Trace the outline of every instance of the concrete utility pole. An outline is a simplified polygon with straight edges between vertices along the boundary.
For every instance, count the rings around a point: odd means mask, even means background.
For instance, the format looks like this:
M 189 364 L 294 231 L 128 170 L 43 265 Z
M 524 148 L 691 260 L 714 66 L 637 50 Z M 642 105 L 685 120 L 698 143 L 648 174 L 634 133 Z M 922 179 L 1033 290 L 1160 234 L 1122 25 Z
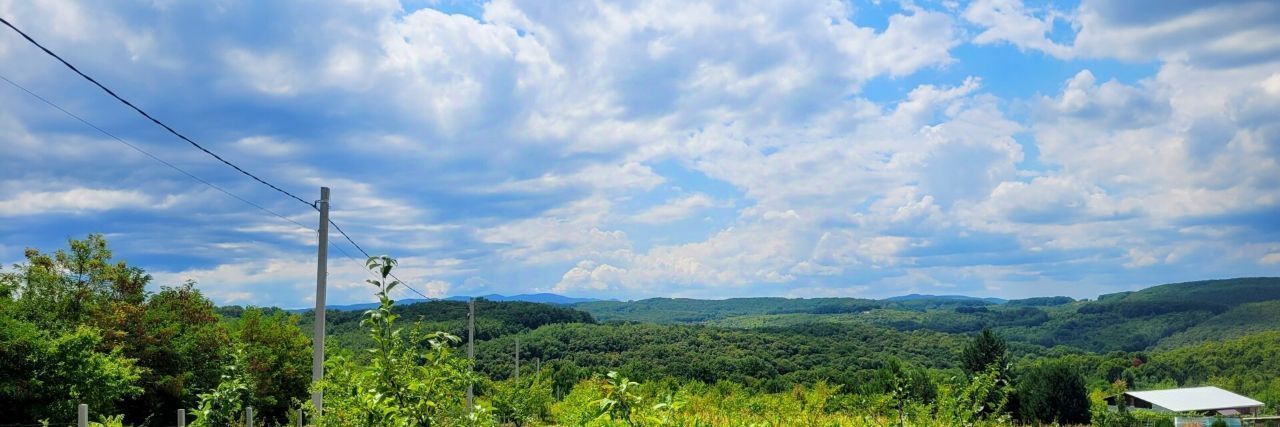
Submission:
M 321 186 L 321 199 L 316 203 L 320 213 L 318 235 L 318 254 L 314 319 L 313 354 L 313 364 L 312 371 L 313 383 L 322 380 L 324 372 L 326 320 L 325 322 L 327 269 L 327 258 L 330 188 Z M 312 402 L 315 409 L 314 417 L 318 417 L 322 410 L 322 392 L 317 390 L 312 395 Z
M 516 338 L 515 343 L 515 350 L 514 354 L 515 360 L 515 378 L 518 382 L 520 374 L 520 355 L 519 346 L 520 342 L 518 338 Z
M 475 299 L 471 298 L 468 305 L 468 346 L 467 351 L 468 357 L 473 363 L 473 369 L 474 371 L 475 353 L 474 341 L 475 317 Z M 474 409 L 473 401 L 474 396 L 473 391 L 473 385 L 469 384 L 467 389 L 466 402 L 469 414 Z

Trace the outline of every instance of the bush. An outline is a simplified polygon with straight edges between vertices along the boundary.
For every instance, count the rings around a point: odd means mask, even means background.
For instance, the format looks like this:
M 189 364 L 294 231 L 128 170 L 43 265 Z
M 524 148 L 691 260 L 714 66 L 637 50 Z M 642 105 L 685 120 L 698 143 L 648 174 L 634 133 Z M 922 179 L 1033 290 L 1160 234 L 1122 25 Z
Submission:
M 1029 422 L 1076 424 L 1090 424 L 1090 403 L 1085 387 L 1084 380 L 1077 367 L 1065 361 L 1053 360 L 1033 365 L 1018 378 L 1017 391 L 1020 419 Z

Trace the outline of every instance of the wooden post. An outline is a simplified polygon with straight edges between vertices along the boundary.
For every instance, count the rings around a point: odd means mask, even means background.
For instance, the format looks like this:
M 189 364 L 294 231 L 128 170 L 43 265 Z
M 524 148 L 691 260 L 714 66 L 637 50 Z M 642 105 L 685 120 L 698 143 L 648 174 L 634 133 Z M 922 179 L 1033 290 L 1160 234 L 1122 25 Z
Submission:
M 177 427 L 185 427 L 186 423 L 185 416 L 185 409 L 177 409 Z
M 79 404 L 77 411 L 77 427 L 88 427 L 88 404 Z

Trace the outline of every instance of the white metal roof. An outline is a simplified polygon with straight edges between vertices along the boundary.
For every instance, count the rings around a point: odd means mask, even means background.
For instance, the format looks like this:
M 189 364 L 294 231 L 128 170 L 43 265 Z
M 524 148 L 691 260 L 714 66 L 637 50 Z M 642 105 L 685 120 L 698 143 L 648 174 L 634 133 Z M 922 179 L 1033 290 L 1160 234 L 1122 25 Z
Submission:
M 1262 402 L 1212 386 L 1203 387 L 1127 392 L 1126 394 L 1175 412 L 1194 411 L 1204 411 L 1229 408 L 1238 408 L 1263 406 Z

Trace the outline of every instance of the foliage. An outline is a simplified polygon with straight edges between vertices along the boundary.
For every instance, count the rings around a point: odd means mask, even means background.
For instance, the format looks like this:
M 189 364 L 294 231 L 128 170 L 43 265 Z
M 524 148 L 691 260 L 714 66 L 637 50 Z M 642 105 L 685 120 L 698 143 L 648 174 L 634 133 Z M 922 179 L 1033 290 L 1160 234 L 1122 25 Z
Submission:
M 213 310 L 213 305 L 188 283 L 177 287 L 162 287 L 160 292 L 151 295 L 145 290 L 152 278 L 140 269 L 114 259 L 103 235 L 93 234 L 82 240 L 70 239 L 67 248 L 48 254 L 31 248 L 25 251 L 25 264 L 14 265 L 14 271 L 2 274 L 9 295 L 4 310 L 15 319 L 32 324 L 50 334 L 82 334 L 76 331 L 85 327 L 93 329 L 100 338 L 94 341 L 97 353 L 131 359 L 137 381 L 122 388 L 126 399 L 112 408 L 124 413 L 127 422 L 142 422 L 155 413 L 170 413 L 195 403 L 197 394 L 217 385 L 220 368 L 226 363 L 230 340 Z
M 72 330 L 59 332 L 39 329 L 34 324 L 9 317 L 0 305 L 0 380 L 0 418 L 9 422 L 33 422 L 40 419 L 73 420 L 76 413 L 76 405 L 85 402 L 94 413 L 114 413 L 117 404 L 124 398 L 138 394 L 141 390 L 135 385 L 139 377 L 139 371 L 132 360 L 122 357 L 118 351 L 102 352 L 97 350 L 102 340 L 97 330 L 87 326 L 80 326 Z
M 1005 390 L 1009 385 L 1008 371 L 1011 364 L 1007 345 L 1003 339 L 989 329 L 984 329 L 981 333 L 974 337 L 964 349 L 961 355 L 963 367 L 971 376 L 993 374 L 996 390 L 987 391 L 988 400 L 980 403 L 981 411 L 988 414 L 1002 410 L 1007 400 Z
M 589 313 L 562 306 L 524 302 L 498 302 L 476 299 L 476 339 L 482 341 L 528 331 L 549 324 L 572 323 L 596 323 Z M 420 323 L 423 330 L 441 331 L 457 336 L 466 336 L 466 324 L 467 303 L 458 301 L 428 301 L 404 305 L 398 304 L 391 309 L 403 321 Z M 360 324 L 364 314 L 354 311 L 327 310 L 326 315 L 328 341 L 336 345 L 352 348 L 366 348 L 373 345 L 369 336 Z M 299 324 L 306 334 L 313 329 L 314 315 L 308 311 L 301 314 Z M 244 310 L 227 308 L 224 315 L 234 315 L 238 317 Z
M 606 381 L 602 384 L 603 392 L 603 397 L 594 403 L 600 407 L 600 413 L 606 415 L 612 420 L 621 420 L 633 425 L 632 413 L 640 404 L 642 399 L 633 392 L 639 384 L 628 379 L 611 370 L 606 377 Z
M 616 426 L 809 425 L 1006 425 L 1014 417 L 1029 421 L 1126 426 L 1168 422 L 1167 417 L 1141 410 L 1108 411 L 1102 398 L 1126 387 L 1145 389 L 1212 384 L 1262 400 L 1269 412 L 1280 406 L 1280 333 L 1275 325 L 1280 279 L 1260 278 L 1167 285 L 1080 301 L 1057 297 L 1000 302 L 948 297 L 914 297 L 896 300 L 747 298 L 718 301 L 657 299 L 634 302 L 599 301 L 571 307 L 478 300 L 477 364 L 454 354 L 465 325 L 466 303 L 446 301 L 396 306 L 387 293 L 399 285 L 389 274 L 396 262 L 380 256 L 367 264 L 376 274 L 378 307 L 365 312 L 329 311 L 330 348 L 325 380 L 312 386 L 325 393 L 325 411 L 318 424 L 363 426 L 545 424 Z M 260 421 L 294 423 L 291 407 L 307 398 L 310 314 L 234 306 L 217 308 L 190 283 L 148 292 L 151 276 L 114 258 L 101 236 L 92 235 L 52 254 L 28 249 L 25 262 L 0 275 L 0 420 L 69 420 L 77 402 L 89 403 L 94 414 L 124 413 L 124 418 L 102 419 L 105 424 L 141 423 L 166 424 L 176 408 L 191 408 L 197 424 L 228 425 L 238 422 L 245 406 L 254 405 Z M 512 380 L 510 349 L 519 338 L 523 360 L 543 359 L 540 372 Z M 476 408 L 464 408 L 462 396 L 468 384 L 476 384 Z
M 808 325 L 786 328 L 766 328 L 743 330 L 686 325 L 620 324 L 558 324 L 545 326 L 529 332 L 477 343 L 477 370 L 493 378 L 506 378 L 514 369 L 509 352 L 518 336 L 523 356 L 545 360 L 568 360 L 589 373 L 604 373 L 612 370 L 639 382 L 671 377 L 712 383 L 727 380 L 776 392 L 789 391 L 795 384 L 811 384 L 822 379 L 848 388 L 860 385 L 860 372 L 878 369 L 886 356 L 895 356 L 924 367 L 945 368 L 954 367 L 963 337 L 923 331 L 906 333 L 873 326 L 850 328 L 837 325 Z
M 499 421 L 505 423 L 509 422 L 519 426 L 535 421 L 546 419 L 550 417 L 549 408 L 554 399 L 551 393 L 551 378 L 544 371 L 514 379 L 496 382 L 491 385 L 489 395 L 492 408 L 491 414 Z
M 1027 306 L 1028 307 L 1039 307 L 1056 306 L 1069 304 L 1076 301 L 1073 298 L 1064 296 L 1056 296 L 1052 297 L 1036 297 L 1006 301 L 1005 305 L 1011 307 Z
M 270 424 L 282 423 L 286 421 L 295 407 L 294 403 L 307 399 L 310 381 L 311 350 L 310 341 L 297 326 L 297 317 L 277 310 L 268 314 L 258 308 L 248 308 L 233 326 L 232 334 L 243 353 L 243 368 L 252 388 L 252 399 L 247 403 L 254 408 L 258 418 Z
M 1007 422 L 1007 417 L 1003 412 L 1009 391 L 1000 371 L 993 364 L 985 371 L 973 373 L 967 381 L 959 380 L 954 377 L 940 386 L 937 400 L 936 419 L 949 425 L 960 426 L 974 426 L 984 421 Z
M 114 416 L 107 416 L 100 418 L 98 422 L 90 421 L 88 424 L 89 427 L 125 427 L 123 414 L 119 414 Z
M 244 350 L 240 350 L 235 353 L 234 363 L 225 366 L 223 374 L 216 388 L 206 393 L 200 394 L 198 408 L 192 411 L 194 418 L 191 427 L 239 426 L 244 424 L 243 417 L 244 409 L 253 399 L 251 381 L 243 368 L 246 363 Z
M 1018 377 L 1017 386 L 1018 409 L 1020 418 L 1025 421 L 1047 423 L 1088 424 L 1090 420 L 1090 402 L 1085 387 L 1084 380 L 1075 365 L 1061 360 L 1050 360 L 1031 365 Z
M 609 301 L 596 301 L 577 303 L 572 307 L 588 312 L 600 321 L 617 320 L 659 323 L 697 323 L 724 318 L 748 315 L 805 313 L 822 314 L 857 313 L 879 307 L 882 303 L 872 300 L 845 298 L 829 298 L 795 299 L 770 297 L 766 298 L 734 298 L 719 300 L 704 300 L 677 298 L 655 298 L 629 302 Z
M 366 311 L 363 323 L 374 346 L 368 350 L 370 362 L 358 365 L 343 357 L 330 358 L 326 366 L 326 379 L 316 386 L 325 394 L 325 404 L 317 425 L 344 426 L 428 426 L 461 417 L 465 410 L 459 395 L 473 379 L 469 374 L 468 361 L 453 356 L 449 344 L 459 342 L 457 337 L 440 332 L 405 334 L 395 323 L 397 316 L 392 309 L 395 302 L 389 298 L 389 292 L 400 284 L 389 276 L 396 263 L 393 259 L 384 256 L 370 258 L 366 265 L 380 279 L 367 281 L 378 288 L 379 307 Z
M 1209 342 L 1240 337 L 1261 332 L 1280 331 L 1280 300 L 1242 304 L 1220 315 L 1213 317 L 1190 328 L 1161 339 L 1153 349 L 1166 350 Z
M 989 329 L 985 329 L 966 346 L 961 354 L 962 364 L 965 370 L 970 373 L 982 373 L 993 367 L 1002 375 L 1009 365 L 1009 358 L 1007 345 L 1004 340 Z
M 141 420 L 154 413 L 173 413 L 180 408 L 190 408 L 196 403 L 198 394 L 214 389 L 219 383 L 223 367 L 232 362 L 232 340 L 227 330 L 220 324 L 211 302 L 195 289 L 192 281 L 177 287 L 161 287 L 161 291 L 149 297 L 137 322 L 126 326 L 130 338 L 122 341 L 123 353 L 138 360 L 139 366 L 145 368 L 141 380 L 144 391 L 138 398 L 127 400 L 124 407 L 127 420 Z

